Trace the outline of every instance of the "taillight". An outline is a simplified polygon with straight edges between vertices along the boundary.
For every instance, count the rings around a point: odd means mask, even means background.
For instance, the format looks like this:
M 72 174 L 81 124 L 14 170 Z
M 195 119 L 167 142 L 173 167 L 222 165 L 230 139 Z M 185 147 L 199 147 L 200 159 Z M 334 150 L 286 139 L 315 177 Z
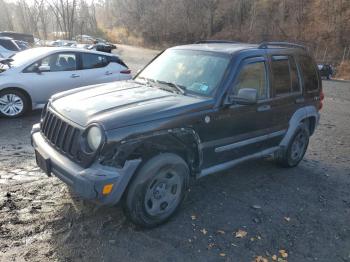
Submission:
M 323 107 L 323 103 L 325 96 L 323 91 L 321 91 L 320 94 L 320 101 L 318 109 L 320 111 Z
M 324 93 L 322 90 L 320 93 L 320 100 L 323 101 L 325 97 Z
M 131 70 L 129 69 L 124 70 L 120 71 L 121 74 L 131 74 Z

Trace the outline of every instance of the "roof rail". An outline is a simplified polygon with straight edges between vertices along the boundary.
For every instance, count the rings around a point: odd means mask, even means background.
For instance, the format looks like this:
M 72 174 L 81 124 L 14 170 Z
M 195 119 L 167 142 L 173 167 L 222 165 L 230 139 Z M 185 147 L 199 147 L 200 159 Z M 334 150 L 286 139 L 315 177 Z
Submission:
M 236 43 L 240 43 L 236 41 L 224 40 L 200 40 L 194 43 L 197 44 L 202 44 L 209 43 L 207 44 L 212 43 L 229 43 L 233 44 Z
M 304 46 L 299 44 L 297 44 L 286 42 L 263 42 L 257 47 L 260 49 L 267 49 L 269 45 L 270 46 L 285 47 L 295 48 L 308 49 Z

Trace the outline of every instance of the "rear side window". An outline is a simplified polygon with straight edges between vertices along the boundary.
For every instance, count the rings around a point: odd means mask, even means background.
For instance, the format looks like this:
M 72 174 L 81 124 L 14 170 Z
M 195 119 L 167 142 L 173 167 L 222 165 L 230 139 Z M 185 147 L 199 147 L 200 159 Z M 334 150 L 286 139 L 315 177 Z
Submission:
M 126 68 L 128 68 L 128 66 L 119 58 L 114 56 L 110 56 L 108 57 L 110 62 L 116 63 Z
M 313 62 L 311 57 L 307 56 L 300 56 L 299 58 L 299 62 L 301 70 L 303 75 L 304 83 L 304 87 L 306 91 L 311 91 L 318 90 L 319 86 L 318 74 L 315 66 Z
M 82 69 L 88 69 L 101 68 L 106 66 L 110 63 L 109 62 L 106 56 L 102 55 L 94 54 L 82 53 Z
M 273 56 L 272 59 L 273 86 L 276 96 L 300 91 L 300 82 L 297 67 L 295 61 L 293 57 L 285 56 Z
M 19 48 L 10 40 L 0 39 L 0 45 L 4 47 L 6 49 L 12 51 L 19 51 Z

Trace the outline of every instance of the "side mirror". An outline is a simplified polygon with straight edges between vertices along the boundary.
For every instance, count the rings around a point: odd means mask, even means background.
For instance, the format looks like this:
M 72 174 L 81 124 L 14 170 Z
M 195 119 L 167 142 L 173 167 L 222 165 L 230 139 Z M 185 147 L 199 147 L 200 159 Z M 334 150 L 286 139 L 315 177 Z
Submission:
M 249 105 L 256 104 L 258 100 L 258 94 L 257 89 L 249 88 L 244 88 L 240 89 L 237 95 L 229 95 L 226 104 L 230 104 L 234 103 L 242 105 Z
M 38 71 L 39 73 L 44 72 L 49 72 L 51 70 L 50 66 L 46 65 L 42 65 L 38 67 Z

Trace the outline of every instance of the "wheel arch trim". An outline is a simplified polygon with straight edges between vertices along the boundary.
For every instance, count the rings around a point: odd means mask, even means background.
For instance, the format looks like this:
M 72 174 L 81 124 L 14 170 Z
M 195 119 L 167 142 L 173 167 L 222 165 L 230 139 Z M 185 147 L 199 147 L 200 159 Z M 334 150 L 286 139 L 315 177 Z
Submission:
M 314 129 L 317 126 L 320 118 L 320 115 L 317 110 L 315 106 L 307 106 L 299 109 L 294 113 L 289 122 L 289 126 L 286 134 L 280 143 L 280 146 L 284 147 L 288 146 L 288 145 L 300 123 L 306 119 L 310 118 L 314 118 L 315 120 L 315 124 Z

